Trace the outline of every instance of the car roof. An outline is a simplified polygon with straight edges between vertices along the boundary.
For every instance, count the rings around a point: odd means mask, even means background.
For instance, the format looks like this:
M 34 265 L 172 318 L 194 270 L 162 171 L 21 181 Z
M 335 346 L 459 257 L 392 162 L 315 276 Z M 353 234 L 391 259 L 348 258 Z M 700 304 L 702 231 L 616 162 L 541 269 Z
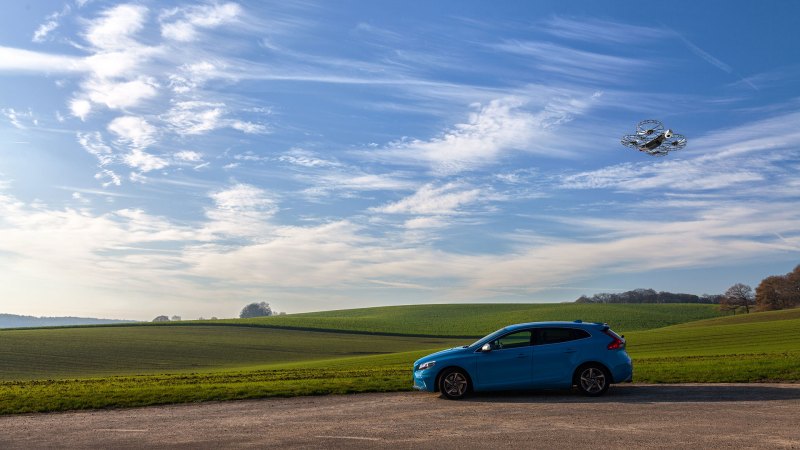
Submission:
M 553 326 L 558 327 L 585 328 L 596 328 L 608 325 L 601 323 L 589 322 L 585 322 L 578 320 L 574 321 L 556 321 L 534 322 L 515 324 L 504 327 L 506 330 L 511 331 L 528 328 L 551 327 Z

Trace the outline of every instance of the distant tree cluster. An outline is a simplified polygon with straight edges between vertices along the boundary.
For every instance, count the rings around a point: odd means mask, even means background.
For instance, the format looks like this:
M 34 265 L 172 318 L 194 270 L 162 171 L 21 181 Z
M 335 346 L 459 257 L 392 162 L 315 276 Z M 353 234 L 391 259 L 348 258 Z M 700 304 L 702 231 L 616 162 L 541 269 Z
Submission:
M 239 316 L 241 318 L 250 318 L 257 317 L 272 316 L 273 312 L 269 304 L 265 302 L 258 303 L 252 303 L 245 306 L 242 310 Z
M 755 292 L 755 300 L 756 308 L 761 311 L 772 310 L 786 309 L 800 306 L 800 264 L 793 271 L 783 275 L 770 276 L 762 280 Z
M 718 304 L 723 296 L 719 295 L 707 295 L 699 296 L 692 294 L 675 293 L 665 292 L 657 292 L 652 289 L 640 289 L 642 288 L 620 293 L 604 293 L 594 294 L 592 297 L 584 296 L 579 297 L 575 302 L 582 303 L 620 304 L 625 303 L 636 304 L 651 303 L 655 304 L 680 303 Z

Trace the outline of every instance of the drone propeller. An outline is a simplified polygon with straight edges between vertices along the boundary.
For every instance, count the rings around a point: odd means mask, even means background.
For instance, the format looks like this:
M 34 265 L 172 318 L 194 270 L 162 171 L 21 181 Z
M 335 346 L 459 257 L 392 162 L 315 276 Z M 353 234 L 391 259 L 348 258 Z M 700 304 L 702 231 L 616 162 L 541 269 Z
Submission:
M 659 133 L 665 129 L 662 122 L 657 120 L 651 119 L 641 121 L 637 125 L 637 134 L 641 136 L 646 136 Z

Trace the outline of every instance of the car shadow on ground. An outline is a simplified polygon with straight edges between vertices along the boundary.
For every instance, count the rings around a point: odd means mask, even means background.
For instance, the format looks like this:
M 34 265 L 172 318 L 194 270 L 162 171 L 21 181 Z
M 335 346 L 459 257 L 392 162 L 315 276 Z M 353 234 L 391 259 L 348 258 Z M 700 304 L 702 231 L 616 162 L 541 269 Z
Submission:
M 600 397 L 586 397 L 574 390 L 550 390 L 474 393 L 461 401 L 472 402 L 503 403 L 640 403 L 691 402 L 726 402 L 761 401 L 800 400 L 800 384 L 769 385 L 765 384 L 721 384 L 647 385 L 626 384 L 611 386 L 607 393 Z

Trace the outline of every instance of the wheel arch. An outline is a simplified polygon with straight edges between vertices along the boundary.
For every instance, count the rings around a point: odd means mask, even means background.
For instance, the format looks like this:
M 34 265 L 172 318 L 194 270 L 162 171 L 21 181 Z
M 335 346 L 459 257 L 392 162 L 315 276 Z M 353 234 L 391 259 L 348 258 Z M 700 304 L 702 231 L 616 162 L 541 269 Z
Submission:
M 615 384 L 616 382 L 612 372 L 607 365 L 599 361 L 592 360 L 584 362 L 577 366 L 573 372 L 572 381 L 573 386 L 577 385 L 580 372 L 585 368 L 589 366 L 597 366 L 601 367 L 609 378 L 610 382 L 609 384 Z

